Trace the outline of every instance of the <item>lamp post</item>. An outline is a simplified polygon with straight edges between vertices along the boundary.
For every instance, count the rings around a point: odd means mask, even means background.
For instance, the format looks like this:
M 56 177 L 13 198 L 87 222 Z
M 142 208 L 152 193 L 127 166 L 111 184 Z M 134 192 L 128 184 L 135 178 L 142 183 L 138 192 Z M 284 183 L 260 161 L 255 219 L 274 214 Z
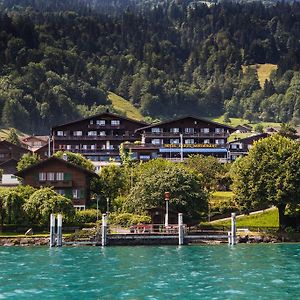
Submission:
M 180 137 L 180 161 L 183 162 L 183 135 L 181 132 Z
M 106 213 L 108 216 L 109 212 L 109 197 L 106 198 L 107 202 L 107 213 Z
M 99 198 L 100 198 L 98 194 L 96 197 L 96 202 L 97 200 L 96 204 L 97 202 L 97 212 L 96 219 L 98 222 L 99 216 L 99 207 L 98 202 L 99 204 Z
M 168 222 L 169 224 L 168 220 L 169 214 L 168 208 L 169 204 L 170 194 L 169 192 L 166 192 L 164 193 L 166 206 L 165 222 L 165 227 L 168 227 Z

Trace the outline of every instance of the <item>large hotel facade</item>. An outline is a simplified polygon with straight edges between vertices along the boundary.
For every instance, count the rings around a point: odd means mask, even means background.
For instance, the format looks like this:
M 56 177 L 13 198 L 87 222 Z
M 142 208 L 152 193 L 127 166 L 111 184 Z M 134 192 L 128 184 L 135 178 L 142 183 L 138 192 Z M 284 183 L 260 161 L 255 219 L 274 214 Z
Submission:
M 150 125 L 145 123 L 107 112 L 101 114 L 53 127 L 52 132 L 52 152 L 56 152 L 60 150 L 73 152 L 82 154 L 93 162 L 97 166 L 105 165 L 111 161 L 120 161 L 119 148 L 123 142 L 125 147 L 132 152 L 133 158 L 137 160 L 147 160 L 160 157 L 176 161 L 183 159 L 192 154 L 197 154 L 212 155 L 221 159 L 226 160 L 227 156 L 227 138 L 235 129 L 231 127 L 204 119 L 191 116 Z
M 135 132 L 138 128 L 146 126 L 146 123 L 107 112 L 101 114 L 60 125 L 52 128 L 52 151 L 55 152 L 62 150 L 81 154 L 92 161 L 96 166 L 100 165 L 104 165 L 112 161 L 120 161 L 119 148 L 121 144 L 126 141 L 131 142 L 142 139 L 141 138 L 140 134 Z

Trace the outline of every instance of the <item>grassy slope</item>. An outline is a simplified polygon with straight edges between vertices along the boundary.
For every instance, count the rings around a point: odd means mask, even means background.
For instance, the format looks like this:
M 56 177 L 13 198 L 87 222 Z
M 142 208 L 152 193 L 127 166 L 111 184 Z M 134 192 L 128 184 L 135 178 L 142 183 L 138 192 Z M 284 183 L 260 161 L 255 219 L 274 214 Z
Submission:
M 256 68 L 260 85 L 263 88 L 265 80 L 270 78 L 270 75 L 273 70 L 277 70 L 277 65 L 271 64 L 257 64 L 255 65 L 250 65 L 251 68 Z M 247 66 L 243 66 L 243 71 L 244 71 Z
M 10 130 L 10 128 L 6 129 L 2 128 L 1 130 L 0 128 L 0 138 L 1 140 L 6 139 Z M 22 132 L 18 130 L 17 131 L 18 136 L 19 134 L 19 138 L 22 138 L 26 136 L 27 135 Z
M 210 200 L 211 201 L 219 201 L 230 200 L 233 196 L 233 192 L 231 191 L 217 191 L 213 193 L 212 194 Z
M 238 217 L 237 220 L 237 227 L 279 227 L 278 211 L 275 207 L 274 209 L 270 210 L 260 213 L 252 215 Z M 230 226 L 231 222 L 230 220 L 226 220 L 224 221 L 214 222 L 213 225 L 228 226 Z
M 140 120 L 144 119 L 144 117 L 137 108 L 133 106 L 130 102 L 119 96 L 111 92 L 110 91 L 108 98 L 112 101 L 112 105 L 118 110 L 126 113 L 126 116 L 133 119 Z

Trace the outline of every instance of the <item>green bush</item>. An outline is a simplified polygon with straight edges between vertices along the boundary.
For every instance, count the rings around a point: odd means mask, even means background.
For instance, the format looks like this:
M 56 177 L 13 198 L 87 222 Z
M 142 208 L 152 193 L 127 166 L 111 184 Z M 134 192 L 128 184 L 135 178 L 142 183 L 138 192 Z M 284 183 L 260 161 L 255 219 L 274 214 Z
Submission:
M 145 215 L 138 215 L 130 213 L 122 213 L 118 214 L 114 213 L 110 213 L 112 214 L 109 214 L 109 223 L 113 225 L 118 225 L 122 226 L 127 227 L 134 225 L 136 225 L 146 223 L 151 223 L 151 219 L 149 216 Z
M 74 222 L 78 224 L 89 223 L 95 223 L 97 220 L 97 210 L 95 209 L 85 209 L 87 210 L 76 211 L 76 213 L 74 217 Z M 101 213 L 100 211 L 98 212 L 99 218 L 101 218 Z

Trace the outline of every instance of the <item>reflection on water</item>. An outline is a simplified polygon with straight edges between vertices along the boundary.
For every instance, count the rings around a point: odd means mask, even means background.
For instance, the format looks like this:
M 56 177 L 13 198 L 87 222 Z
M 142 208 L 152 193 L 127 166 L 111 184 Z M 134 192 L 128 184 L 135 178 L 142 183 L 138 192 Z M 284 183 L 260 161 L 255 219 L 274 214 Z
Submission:
M 277 244 L 275 245 L 238 245 L 232 248 L 226 245 L 218 246 L 116 247 L 85 247 L 73 248 L 69 247 L 49 249 L 45 247 L 4 247 L 0 248 L 0 299 L 256 299 L 300 299 L 300 244 Z

